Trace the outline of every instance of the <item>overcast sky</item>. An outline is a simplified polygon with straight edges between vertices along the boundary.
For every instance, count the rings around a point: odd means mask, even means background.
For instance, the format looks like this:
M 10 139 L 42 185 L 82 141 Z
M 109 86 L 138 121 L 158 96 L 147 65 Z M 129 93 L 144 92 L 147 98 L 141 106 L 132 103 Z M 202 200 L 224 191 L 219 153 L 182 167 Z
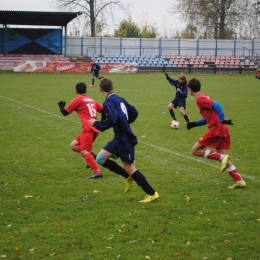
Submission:
M 170 35 L 173 30 L 179 29 L 183 29 L 185 25 L 178 20 L 178 18 L 168 14 L 167 11 L 170 5 L 175 0 L 126 0 L 133 6 L 130 12 L 132 17 L 132 21 L 136 23 L 140 28 L 146 21 L 148 25 L 149 24 L 156 26 L 161 36 L 165 35 L 165 32 L 168 32 L 167 35 Z M 55 0 L 0 0 L 0 10 L 5 10 L 28 11 L 60 11 L 54 7 Z M 116 12 L 116 19 L 113 24 L 111 21 L 111 29 L 114 29 L 118 25 L 120 21 L 126 18 L 126 14 L 120 11 Z

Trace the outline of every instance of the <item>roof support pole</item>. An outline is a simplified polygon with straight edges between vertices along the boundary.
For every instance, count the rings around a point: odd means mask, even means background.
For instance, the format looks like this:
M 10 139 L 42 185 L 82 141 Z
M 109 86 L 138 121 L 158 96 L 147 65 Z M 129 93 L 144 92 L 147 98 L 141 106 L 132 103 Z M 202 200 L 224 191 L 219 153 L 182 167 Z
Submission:
M 7 52 L 7 24 L 4 24 L 4 56 L 6 56 Z
M 64 26 L 65 30 L 65 57 L 67 57 L 67 26 L 68 25 Z

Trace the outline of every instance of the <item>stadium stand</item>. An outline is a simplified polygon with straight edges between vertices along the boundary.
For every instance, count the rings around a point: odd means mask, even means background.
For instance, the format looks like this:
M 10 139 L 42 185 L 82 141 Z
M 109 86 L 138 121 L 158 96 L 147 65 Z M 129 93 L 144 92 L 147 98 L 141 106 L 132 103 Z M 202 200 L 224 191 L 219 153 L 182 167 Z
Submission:
M 243 70 L 255 72 L 256 64 L 245 57 L 216 56 L 184 56 L 170 55 L 166 56 L 144 55 L 105 55 L 101 55 L 93 54 L 95 55 L 90 55 L 83 61 L 91 61 L 96 60 L 100 63 L 137 63 L 139 66 L 139 70 L 150 71 L 168 71 L 177 70 L 190 72 L 193 71 L 212 71 L 216 72 L 216 70 L 225 73 L 225 71 L 239 71 L 240 74 L 242 69 Z M 45 55 L 29 54 L 31 55 L 23 54 L 8 54 L 5 56 L 0 53 L 0 70 L 13 70 L 14 62 L 21 62 L 33 60 L 42 61 L 77 61 L 77 59 L 64 57 L 64 55 Z

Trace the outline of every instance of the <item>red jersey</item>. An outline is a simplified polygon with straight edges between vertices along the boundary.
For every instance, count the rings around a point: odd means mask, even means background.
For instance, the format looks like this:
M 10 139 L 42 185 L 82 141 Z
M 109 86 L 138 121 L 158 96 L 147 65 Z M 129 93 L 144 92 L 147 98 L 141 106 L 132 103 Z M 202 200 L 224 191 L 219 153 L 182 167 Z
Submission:
M 202 116 L 207 122 L 209 130 L 209 133 L 215 136 L 224 137 L 230 136 L 228 128 L 225 124 L 221 124 L 217 112 L 212 108 L 212 104 L 215 100 L 210 99 L 210 97 L 201 93 L 199 93 L 196 97 L 196 101 L 199 111 Z
M 79 95 L 79 96 L 75 98 L 70 102 L 69 106 L 64 109 L 70 114 L 74 111 L 76 111 L 76 112 L 80 118 L 82 123 L 82 132 L 99 132 L 97 129 L 89 124 L 88 120 L 93 119 L 97 120 L 97 112 L 101 112 L 103 110 L 103 106 L 94 100 L 87 96 L 83 95 Z

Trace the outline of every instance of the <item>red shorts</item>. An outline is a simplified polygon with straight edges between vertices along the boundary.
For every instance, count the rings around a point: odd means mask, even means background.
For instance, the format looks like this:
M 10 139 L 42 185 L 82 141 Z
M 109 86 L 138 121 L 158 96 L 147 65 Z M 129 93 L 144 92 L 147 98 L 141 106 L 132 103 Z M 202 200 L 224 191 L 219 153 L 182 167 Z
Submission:
M 213 135 L 208 132 L 209 133 L 204 134 L 198 141 L 199 144 L 206 147 L 210 147 L 216 149 L 227 149 L 231 148 L 230 137 L 230 135 L 229 135 L 226 137 L 220 137 Z
M 98 135 L 98 133 L 92 132 L 84 132 L 86 133 L 81 133 L 80 135 L 75 138 L 75 140 L 79 142 L 80 146 L 81 151 L 82 150 L 86 150 L 90 152 L 92 151 L 92 144 L 93 144 L 95 140 Z

